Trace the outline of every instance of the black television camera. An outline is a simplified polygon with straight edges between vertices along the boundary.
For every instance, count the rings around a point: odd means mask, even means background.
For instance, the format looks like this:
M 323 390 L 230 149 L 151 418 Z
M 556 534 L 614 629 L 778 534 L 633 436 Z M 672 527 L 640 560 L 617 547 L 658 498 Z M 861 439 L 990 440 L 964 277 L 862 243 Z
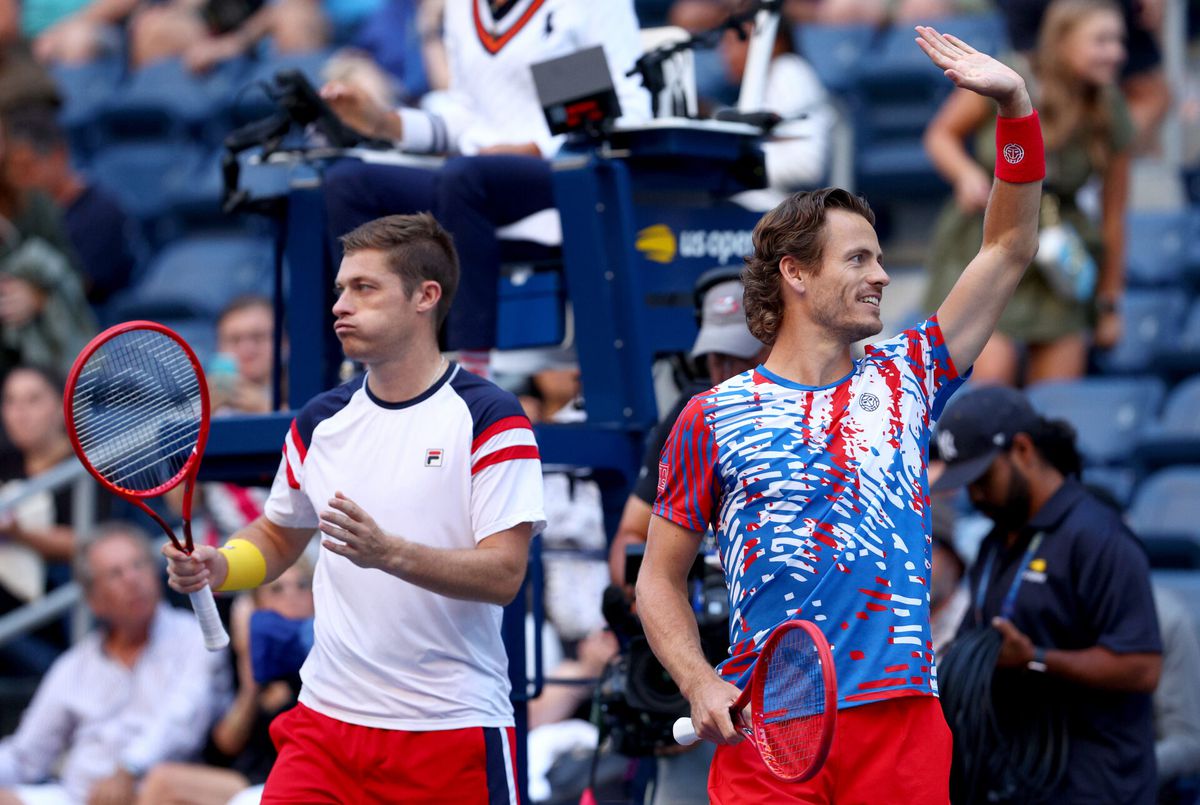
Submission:
M 672 727 L 676 719 L 689 714 L 689 706 L 678 686 L 652 652 L 640 621 L 633 612 L 624 591 L 620 587 L 611 586 L 604 592 L 603 615 L 620 642 L 621 651 L 606 669 L 598 684 L 595 699 L 599 715 L 601 734 L 611 737 L 613 750 L 629 757 L 654 755 L 659 748 L 674 745 Z M 723 573 L 708 565 L 700 554 L 688 575 L 689 594 L 698 623 L 702 647 L 709 662 L 714 666 L 728 655 L 728 601 Z M 630 584 L 635 583 L 642 557 L 642 546 L 630 546 L 626 561 L 626 578 Z

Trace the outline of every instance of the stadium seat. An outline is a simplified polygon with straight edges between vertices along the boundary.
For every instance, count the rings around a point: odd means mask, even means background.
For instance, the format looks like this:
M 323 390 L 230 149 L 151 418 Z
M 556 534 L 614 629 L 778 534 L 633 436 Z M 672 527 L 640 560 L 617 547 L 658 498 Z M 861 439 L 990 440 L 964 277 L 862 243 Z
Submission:
M 794 36 L 799 54 L 805 58 L 817 73 L 823 85 L 833 94 L 844 94 L 853 86 L 864 58 L 882 35 L 875 27 L 868 25 L 833 25 L 803 24 L 796 27 Z
M 168 59 L 150 64 L 134 72 L 104 106 L 98 116 L 99 132 L 106 144 L 130 140 L 172 140 L 200 139 L 215 143 L 229 128 L 228 111 L 233 99 L 237 76 L 244 68 L 244 62 L 236 61 L 220 66 L 207 76 L 199 77 L 192 74 L 179 59 Z
M 269 238 L 240 234 L 207 234 L 189 237 L 169 245 L 152 258 L 143 278 L 136 286 L 113 303 L 115 317 L 124 320 L 138 318 L 184 320 L 195 318 L 207 320 L 210 326 L 214 318 L 229 301 L 242 294 L 255 293 L 269 296 L 273 291 L 274 259 L 273 243 Z
M 922 145 L 924 130 L 954 86 L 914 43 L 914 32 L 909 25 L 896 25 L 887 29 L 862 56 L 850 92 L 850 110 L 855 129 L 857 189 L 873 200 L 907 200 L 923 195 L 941 196 L 949 189 L 935 171 Z M 995 14 L 957 16 L 939 20 L 938 29 L 952 33 L 988 52 L 997 52 L 1005 37 L 1003 21 Z
M 1139 439 L 1135 453 L 1139 463 L 1148 466 L 1158 466 L 1166 464 L 1200 464 L 1200 376 L 1185 381 L 1171 391 L 1167 397 L 1161 417 L 1155 422 L 1150 424 Z
M 1182 212 L 1139 212 L 1130 214 L 1127 218 L 1126 235 L 1126 248 L 1127 282 L 1130 287 L 1165 286 L 1178 285 L 1185 276 L 1188 259 L 1185 247 L 1185 237 L 1187 229 L 1187 215 Z
M 1112 503 L 1122 510 L 1128 506 L 1132 498 L 1137 479 L 1137 474 L 1135 470 L 1125 467 L 1089 467 L 1084 469 L 1082 480 L 1085 485 L 1093 489 L 1098 495 L 1110 497 Z
M 1188 302 L 1186 293 L 1179 290 L 1155 289 L 1140 289 L 1127 291 L 1122 303 L 1123 333 L 1120 341 L 1110 350 L 1098 352 L 1095 360 L 1104 374 L 1125 374 L 1150 372 L 1156 367 L 1158 354 L 1176 339 L 1183 329 L 1187 314 Z
M 206 154 L 201 146 L 182 143 L 160 142 L 130 142 L 108 146 L 95 155 L 88 170 L 98 181 L 117 195 L 127 212 L 144 223 L 169 213 L 176 198 L 185 191 L 203 162 Z
M 63 98 L 63 105 L 59 112 L 59 120 L 69 138 L 72 151 L 78 161 L 83 162 L 101 145 L 98 132 L 93 124 L 105 105 L 116 91 L 124 69 L 120 59 L 113 58 L 99 60 L 84 66 L 53 66 L 50 72 Z
M 1111 465 L 1123 463 L 1131 456 L 1138 437 L 1147 423 L 1152 422 L 1160 407 L 1164 394 L 1164 383 L 1155 377 L 1100 378 L 1092 377 L 1074 381 L 1042 383 L 1028 389 L 1028 397 L 1035 408 L 1046 418 L 1067 420 L 1077 429 L 1077 444 L 1086 461 L 1095 465 Z
M 1182 466 L 1163 470 L 1148 477 L 1137 490 L 1128 513 L 1129 526 L 1147 543 L 1155 567 L 1185 567 L 1200 568 L 1200 466 Z
M 1200 372 L 1200 300 L 1193 303 L 1184 320 L 1182 327 L 1176 335 L 1168 338 L 1159 346 L 1155 361 L 1157 372 L 1162 375 L 1175 378 L 1185 378 Z

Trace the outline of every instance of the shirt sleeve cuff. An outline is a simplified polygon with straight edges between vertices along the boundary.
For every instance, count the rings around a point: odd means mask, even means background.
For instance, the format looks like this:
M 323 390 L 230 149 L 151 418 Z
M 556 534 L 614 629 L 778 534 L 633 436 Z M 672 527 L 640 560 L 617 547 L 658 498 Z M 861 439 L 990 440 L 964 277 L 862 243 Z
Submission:
M 402 108 L 398 110 L 402 125 L 402 136 L 398 144 L 402 150 L 415 153 L 439 153 L 448 151 L 445 126 L 440 118 L 422 110 Z

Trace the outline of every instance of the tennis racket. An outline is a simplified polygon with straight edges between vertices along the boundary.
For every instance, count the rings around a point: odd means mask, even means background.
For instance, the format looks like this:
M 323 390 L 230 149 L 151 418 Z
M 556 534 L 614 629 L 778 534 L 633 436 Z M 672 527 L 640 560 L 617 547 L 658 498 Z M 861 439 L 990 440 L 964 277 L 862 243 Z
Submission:
M 806 621 L 787 621 L 775 629 L 765 642 L 748 684 L 731 707 L 733 719 L 755 746 L 768 770 L 783 781 L 802 782 L 811 778 L 820 770 L 830 750 L 836 722 L 837 702 L 836 679 L 831 651 L 823 634 L 813 623 Z M 681 718 L 674 725 L 673 733 L 678 743 L 689 746 L 699 740 L 690 718 Z M 749 704 L 749 725 L 741 714 Z
M 191 512 L 194 484 L 209 430 L 210 408 L 206 381 L 196 355 L 177 333 L 157 323 L 135 320 L 109 328 L 94 338 L 82 351 L 71 368 L 64 395 L 64 412 L 69 438 L 80 461 L 105 489 L 135 504 L 160 525 L 176 548 L 189 555 L 192 551 Z M 207 586 L 189 596 L 203 632 L 206 647 L 215 652 L 230 643 L 219 617 L 211 589 Z M 185 541 L 181 544 L 170 526 L 144 502 L 168 491 L 185 483 L 182 512 Z

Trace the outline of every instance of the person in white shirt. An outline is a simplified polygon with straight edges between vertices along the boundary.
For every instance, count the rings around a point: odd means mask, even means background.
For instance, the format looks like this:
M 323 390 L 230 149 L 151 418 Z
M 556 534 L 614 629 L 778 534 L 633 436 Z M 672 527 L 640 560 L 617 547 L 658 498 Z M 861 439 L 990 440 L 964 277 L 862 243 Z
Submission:
M 429 214 L 391 216 L 364 224 L 341 238 L 345 254 L 337 276 L 336 331 L 347 358 L 366 364 L 367 373 L 313 399 L 299 413 L 289 430 L 264 516 L 243 529 L 220 550 L 201 546 L 189 557 L 166 545 L 172 587 L 186 593 L 210 582 L 219 590 L 247 589 L 273 579 L 294 561 L 318 527 L 324 537 L 314 580 L 315 642 L 304 665 L 298 705 L 271 724 L 278 755 L 264 792 L 264 803 L 516 801 L 512 746 L 515 739 L 506 656 L 500 633 L 502 606 L 512 601 L 524 580 L 530 537 L 543 527 L 541 467 L 532 429 L 515 397 L 440 356 L 436 335 L 458 285 L 458 264 L 450 237 Z
M 773 207 L 794 191 L 819 187 L 828 180 L 831 164 L 831 139 L 836 113 L 826 89 L 810 63 L 796 53 L 792 27 L 781 20 L 778 29 L 763 96 L 763 110 L 779 115 L 781 120 L 764 140 L 762 147 L 769 187 L 740 193 L 736 199 L 748 208 L 765 211 Z M 745 70 L 751 32 L 747 24 L 744 38 L 732 30 L 727 31 L 721 41 L 719 51 L 729 82 L 740 86 Z
M 389 109 L 378 104 L 365 89 L 339 80 L 327 83 L 321 94 L 344 122 L 365 134 L 392 141 L 404 152 L 452 156 L 441 169 L 375 165 L 346 160 L 333 166 L 323 177 L 330 232 L 336 238 L 363 222 L 384 214 L 429 211 L 453 234 L 460 256 L 465 279 L 447 326 L 447 343 L 475 370 L 486 368 L 486 351 L 495 346 L 500 253 L 496 230 L 554 206 L 549 162 L 564 140 L 550 134 L 534 85 L 530 65 L 597 45 L 603 46 L 625 121 L 649 118 L 649 96 L 637 78 L 626 75 L 640 55 L 638 25 L 632 0 L 453 0 L 445 5 L 444 36 L 450 68 L 449 91 L 428 95 L 422 109 Z
M 195 617 L 163 603 L 158 562 L 147 536 L 132 524 L 114 523 L 102 527 L 77 550 L 76 573 L 92 613 L 103 625 L 61 656 L 42 681 L 15 734 L 0 742 L 0 803 L 28 805 L 132 802 L 138 778 L 158 761 L 189 759 L 202 748 L 214 710 L 214 668 L 224 655 L 207 653 Z

